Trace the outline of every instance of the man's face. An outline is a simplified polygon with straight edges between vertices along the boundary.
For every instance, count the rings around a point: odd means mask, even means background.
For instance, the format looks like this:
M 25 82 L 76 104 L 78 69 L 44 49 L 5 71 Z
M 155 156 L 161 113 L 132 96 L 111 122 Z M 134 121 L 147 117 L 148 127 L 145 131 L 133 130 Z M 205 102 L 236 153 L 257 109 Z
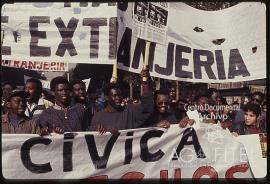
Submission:
M 26 108 L 26 99 L 19 96 L 15 96 L 10 99 L 10 100 L 7 104 L 7 106 L 10 112 L 17 115 L 22 116 L 24 115 Z
M 169 95 L 158 94 L 156 98 L 156 102 L 155 103 L 157 104 L 155 104 L 157 108 L 158 111 L 163 114 L 163 113 L 167 113 L 169 108 L 170 103 L 170 99 Z
M 10 95 L 13 89 L 13 87 L 11 85 L 7 84 L 2 87 L 3 97 L 4 100 Z
M 254 125 L 255 124 L 257 120 L 257 116 L 251 111 L 247 111 L 247 113 L 246 111 L 244 116 L 245 120 L 245 124 L 248 125 Z
M 179 101 L 177 105 L 177 108 L 181 111 L 185 111 L 185 105 L 186 103 L 182 101 Z
M 55 97 L 55 101 L 58 102 L 65 104 L 66 103 L 70 102 L 70 90 L 67 84 L 60 84 L 56 85 L 55 91 L 53 93 Z
M 111 89 L 109 93 L 108 100 L 109 104 L 114 108 L 117 109 L 122 108 L 121 104 L 123 99 L 121 90 L 119 89 Z
M 202 97 L 198 99 L 197 105 L 200 106 L 199 110 L 200 112 L 204 112 L 207 110 L 203 108 L 207 107 L 206 106 L 207 103 L 208 105 L 208 98 L 206 97 Z
M 216 98 L 220 96 L 218 92 L 213 92 L 212 96 L 211 97 L 212 100 L 215 101 L 218 99 Z
M 73 89 L 72 90 L 74 97 L 76 100 L 76 101 L 84 103 L 86 100 L 86 89 L 85 84 L 81 83 L 79 84 L 77 84 L 73 85 Z
M 262 99 L 259 95 L 253 95 L 251 98 L 251 102 L 256 104 L 261 105 L 263 100 Z
M 30 95 L 28 99 L 26 100 L 36 99 L 34 98 L 39 98 L 38 94 L 39 96 L 39 94 L 37 90 L 37 86 L 36 83 L 32 82 L 27 82 L 25 85 L 25 91 L 29 93 Z

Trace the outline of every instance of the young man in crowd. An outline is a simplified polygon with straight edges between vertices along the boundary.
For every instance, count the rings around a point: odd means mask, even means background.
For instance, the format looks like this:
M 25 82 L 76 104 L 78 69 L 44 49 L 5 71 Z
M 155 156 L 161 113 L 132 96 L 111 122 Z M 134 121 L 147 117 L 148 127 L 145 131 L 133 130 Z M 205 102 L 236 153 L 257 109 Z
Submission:
M 2 133 L 7 134 L 39 134 L 40 130 L 38 124 L 37 124 L 35 119 L 31 119 L 26 116 L 25 117 L 26 103 L 26 98 L 29 94 L 22 90 L 13 90 L 7 99 L 7 103 L 8 111 L 6 114 L 2 115 L 2 121 L 1 125 L 2 129 Z
M 71 85 L 73 97 L 72 100 L 74 101 L 71 103 L 79 103 L 83 105 L 85 111 L 83 120 L 82 125 L 82 130 L 84 131 L 88 129 L 91 123 L 91 120 L 95 112 L 94 105 L 87 96 L 85 83 L 81 80 L 77 79 L 74 79 L 71 83 Z
M 264 94 L 260 92 L 255 92 L 251 94 L 250 98 L 250 102 L 258 105 L 261 106 L 264 100 Z M 233 122 L 235 123 L 242 122 L 245 120 L 244 115 L 244 110 L 241 108 L 240 110 L 236 112 L 235 118 Z M 267 113 L 263 112 L 259 115 L 258 120 L 259 124 L 260 123 L 262 127 L 266 127 L 266 114 Z
M 123 97 L 122 90 L 122 86 L 118 83 L 111 83 L 107 85 L 104 91 L 105 97 L 107 101 L 106 108 L 98 112 L 93 116 L 91 124 L 90 131 L 98 131 L 101 133 L 108 131 L 112 132 L 114 131 L 127 129 L 138 128 L 144 123 L 151 114 L 153 110 L 153 94 L 150 86 L 151 80 L 146 81 L 141 83 L 142 85 L 142 97 L 141 104 L 130 104 L 126 106 L 121 106 Z M 141 79 L 145 78 L 150 79 L 150 74 L 148 69 L 142 70 L 141 75 Z
M 29 93 L 30 95 L 28 99 L 27 100 L 27 107 L 25 113 L 29 118 L 38 118 L 43 111 L 53 105 L 53 103 L 43 98 L 42 97 L 42 85 L 41 81 L 35 78 L 31 78 L 27 80 L 25 84 L 25 91 Z
M 7 99 L 10 95 L 13 90 L 16 89 L 16 86 L 10 82 L 7 81 L 3 83 L 2 86 L 1 106 L 1 110 L 2 114 L 4 114 L 8 111 L 6 105 Z
M 46 135 L 53 131 L 57 133 L 71 132 L 82 131 L 82 123 L 84 115 L 84 109 L 83 105 L 79 103 L 71 104 L 71 94 L 70 85 L 66 78 L 62 77 L 56 77 L 51 80 L 50 85 L 51 91 L 55 98 L 55 104 L 47 109 L 43 111 L 39 118 L 39 124 L 42 129 L 41 130 L 42 135 Z
M 261 109 L 259 105 L 255 103 L 249 102 L 243 107 L 244 113 L 244 121 L 238 122 L 233 124 L 232 130 L 231 130 L 233 135 L 237 136 L 239 135 L 256 134 L 266 132 L 265 127 L 261 127 L 261 125 L 259 121 L 258 122 L 258 118 L 261 112 Z
M 146 127 L 153 127 L 155 126 L 160 127 L 167 128 L 171 125 L 169 124 L 174 124 L 178 123 L 178 121 L 175 115 L 170 110 L 170 103 L 171 105 L 170 95 L 168 90 L 163 89 L 161 90 L 157 90 L 155 91 L 154 100 L 154 104 L 155 104 L 153 112 L 149 118 L 148 118 L 143 126 Z

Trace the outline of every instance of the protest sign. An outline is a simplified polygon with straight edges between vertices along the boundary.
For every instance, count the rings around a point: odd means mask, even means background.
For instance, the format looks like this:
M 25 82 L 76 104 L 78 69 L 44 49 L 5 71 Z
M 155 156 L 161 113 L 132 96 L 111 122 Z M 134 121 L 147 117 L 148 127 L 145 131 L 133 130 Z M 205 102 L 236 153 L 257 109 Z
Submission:
M 78 63 L 111 64 L 115 63 L 116 59 L 116 26 L 117 8 L 116 3 L 63 3 L 20 3 L 4 4 L 1 10 L 1 31 L 3 34 L 2 59 L 5 60 L 30 62 L 52 62 L 57 63 L 61 62 Z M 15 67 L 14 64 L 10 64 L 9 67 Z M 49 66 L 46 70 L 50 70 Z
M 21 134 L 3 134 L 2 139 L 2 170 L 3 176 L 7 179 L 81 179 L 85 178 L 92 179 L 138 179 L 157 178 L 164 179 L 173 178 L 179 181 L 183 178 L 192 178 L 193 180 L 206 177 L 212 179 L 226 178 L 252 178 L 244 146 L 233 138 L 230 134 L 216 125 L 201 127 L 195 130 L 191 127 L 182 129 L 177 125 L 172 125 L 169 129 L 151 128 L 124 130 L 114 134 L 107 133 L 103 135 L 96 132 L 88 132 L 66 133 L 64 135 L 54 134 L 51 136 L 41 137 L 37 135 Z
M 149 65 L 152 76 L 166 79 L 192 82 L 215 83 L 245 81 L 266 78 L 266 11 L 264 3 L 256 2 L 247 2 L 241 3 L 226 9 L 215 11 L 205 11 L 193 8 L 184 3 L 168 3 L 167 12 L 167 20 L 166 31 L 163 32 L 166 38 L 166 45 L 161 44 L 158 38 L 154 39 L 146 38 L 152 36 L 147 33 L 147 28 L 143 29 L 145 13 L 138 16 L 138 11 L 148 10 L 144 7 L 149 7 L 156 4 L 152 3 L 132 3 L 124 2 L 119 4 L 118 9 L 118 21 L 119 25 L 117 41 L 118 55 L 117 53 L 118 64 L 118 68 L 129 71 L 139 73 L 143 65 L 146 41 L 151 40 L 149 56 Z M 160 31 L 157 27 L 156 32 Z

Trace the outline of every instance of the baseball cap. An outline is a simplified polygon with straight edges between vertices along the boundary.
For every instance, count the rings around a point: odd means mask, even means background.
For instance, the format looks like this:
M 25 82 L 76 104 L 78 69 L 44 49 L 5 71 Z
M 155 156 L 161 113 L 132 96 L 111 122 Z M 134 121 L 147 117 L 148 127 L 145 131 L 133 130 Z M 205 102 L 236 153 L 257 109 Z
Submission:
M 9 102 L 11 98 L 17 96 L 19 96 L 23 98 L 28 98 L 30 94 L 29 93 L 24 91 L 24 90 L 15 89 L 15 91 L 14 89 L 8 97 L 7 99 Z

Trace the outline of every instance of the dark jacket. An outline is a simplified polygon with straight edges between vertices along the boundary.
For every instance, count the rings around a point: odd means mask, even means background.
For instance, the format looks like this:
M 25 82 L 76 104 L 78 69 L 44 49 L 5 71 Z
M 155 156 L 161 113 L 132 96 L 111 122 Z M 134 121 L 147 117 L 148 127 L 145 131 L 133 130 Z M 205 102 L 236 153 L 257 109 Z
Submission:
M 82 131 L 82 125 L 84 114 L 84 108 L 82 104 L 77 103 L 77 104 L 72 105 L 65 110 L 60 107 L 56 105 L 55 105 L 44 110 L 40 116 L 38 120 L 38 122 L 41 128 L 45 127 L 49 127 L 49 131 L 51 131 L 56 127 L 62 128 L 65 132 L 71 132 Z
M 40 133 L 40 129 L 35 119 L 29 119 L 29 118 L 25 116 L 19 123 L 16 127 L 13 127 L 13 126 L 10 122 L 8 115 L 8 113 L 4 115 L 2 115 L 2 124 L 1 122 L 2 133 L 7 134 L 38 134 Z
M 121 130 L 128 129 L 139 128 L 147 119 L 151 114 L 153 110 L 154 103 L 153 100 L 153 96 L 152 92 L 151 92 L 144 94 L 142 97 L 141 104 L 130 104 L 125 107 L 123 111 L 117 111 L 109 112 L 106 108 L 101 111 L 98 112 L 93 116 L 90 128 L 90 131 L 96 131 L 97 125 L 100 124 L 104 125 L 106 128 L 113 129 Z

